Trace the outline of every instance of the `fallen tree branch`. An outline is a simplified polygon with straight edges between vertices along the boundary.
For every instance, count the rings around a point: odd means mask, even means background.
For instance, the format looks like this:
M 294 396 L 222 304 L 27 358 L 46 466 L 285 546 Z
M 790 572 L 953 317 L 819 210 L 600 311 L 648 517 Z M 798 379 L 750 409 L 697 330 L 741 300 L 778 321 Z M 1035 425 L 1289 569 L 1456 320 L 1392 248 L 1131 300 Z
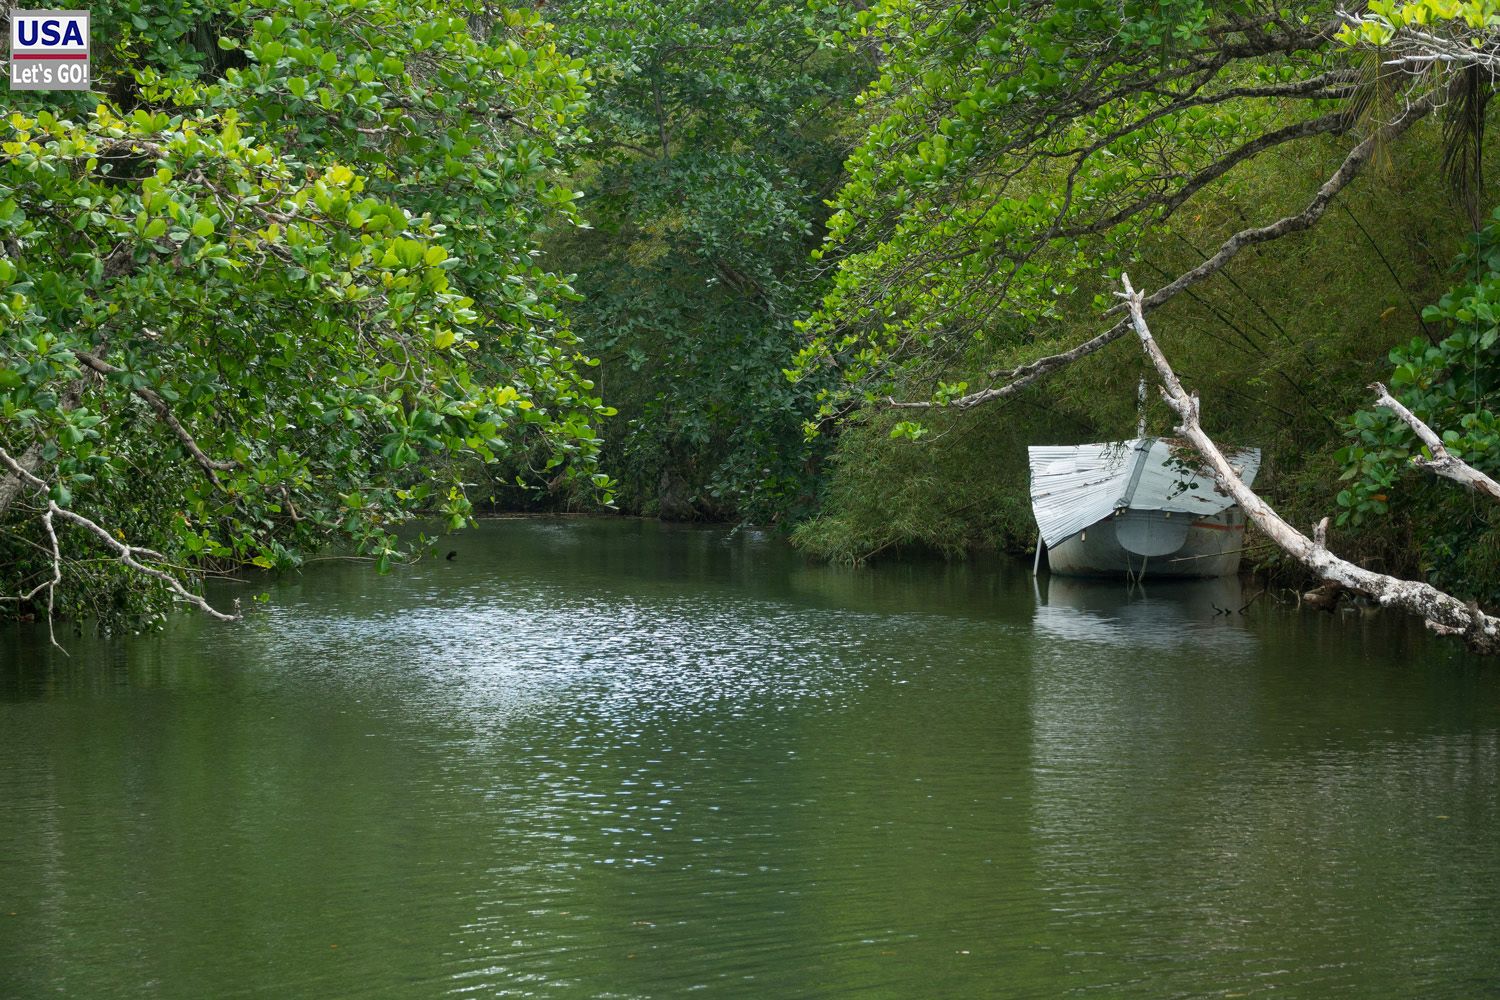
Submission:
M 1391 395 L 1384 384 L 1378 382 L 1369 387 L 1377 393 L 1377 405 L 1386 407 L 1411 428 L 1432 454 L 1431 460 L 1413 456 L 1412 464 L 1500 501 L 1500 483 L 1454 456 L 1447 450 L 1439 436 L 1425 423 Z
M 1413 103 L 1400 117 L 1372 133 L 1353 148 L 1335 172 L 1320 187 L 1308 204 L 1299 212 L 1266 225 L 1238 231 L 1224 241 L 1216 252 L 1198 265 L 1141 299 L 1145 312 L 1158 308 L 1186 289 L 1217 273 L 1244 249 L 1312 228 L 1323 216 L 1335 197 L 1357 176 L 1379 147 L 1389 144 L 1435 108 L 1435 98 L 1429 96 Z M 1133 327 L 1128 316 L 1105 331 L 1067 351 L 1028 362 L 1010 370 L 989 373 L 992 379 L 1006 379 L 1005 383 L 959 397 L 945 403 L 929 400 L 903 402 L 887 396 L 885 406 L 896 409 L 929 409 L 945 407 L 966 409 L 1016 394 L 1058 370 L 1110 344 Z
M 67 657 L 67 651 L 56 641 L 54 621 L 55 589 L 61 581 L 61 563 L 62 559 L 53 519 L 54 513 L 50 508 L 42 515 L 42 521 L 50 542 L 50 549 L 52 573 L 51 577 L 19 597 L 0 598 L 1 601 L 27 602 L 32 600 L 40 593 L 45 590 L 47 594 L 47 621 L 49 632 L 49 642 Z M 18 476 L 15 481 L 20 482 Z
M 49 630 L 56 586 L 61 582 L 61 557 L 53 525 L 54 518 L 66 520 L 86 530 L 109 548 L 123 564 L 140 573 L 160 581 L 179 598 L 195 606 L 208 615 L 222 621 L 239 621 L 240 614 L 225 614 L 215 609 L 203 598 L 190 592 L 173 575 L 144 563 L 142 559 L 166 563 L 166 557 L 152 549 L 126 544 L 92 519 L 58 505 L 50 496 L 50 484 L 29 471 L 0 446 L 0 465 L 47 498 L 47 509 L 42 518 L 52 543 L 53 577 L 21 599 L 29 600 L 44 589 L 48 592 Z
M 1185 390 L 1150 331 L 1145 318 L 1144 296 L 1131 287 L 1128 276 L 1122 276 L 1123 293 L 1118 293 L 1129 311 L 1131 324 L 1158 373 L 1163 397 L 1182 421 L 1177 430 L 1204 458 L 1220 490 L 1233 498 L 1260 530 L 1283 550 L 1325 580 L 1367 594 L 1382 606 L 1398 608 L 1422 617 L 1428 627 L 1439 634 L 1460 636 L 1475 652 L 1500 655 L 1500 619 L 1485 613 L 1475 603 L 1466 603 L 1423 582 L 1406 580 L 1367 570 L 1332 554 L 1326 546 L 1327 518 L 1318 525 L 1312 539 L 1296 530 L 1239 478 L 1220 449 L 1199 424 L 1199 399 Z

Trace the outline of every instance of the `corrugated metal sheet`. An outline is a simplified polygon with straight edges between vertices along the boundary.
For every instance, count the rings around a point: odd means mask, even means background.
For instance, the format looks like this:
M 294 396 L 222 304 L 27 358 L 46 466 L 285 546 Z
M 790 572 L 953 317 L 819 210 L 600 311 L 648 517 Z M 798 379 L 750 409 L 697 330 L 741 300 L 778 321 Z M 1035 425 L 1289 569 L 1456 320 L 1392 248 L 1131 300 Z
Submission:
M 1137 454 L 1132 442 L 1055 447 L 1032 447 L 1028 449 L 1031 479 L 1032 507 L 1044 542 L 1051 547 L 1111 514 L 1125 491 Z
M 1233 505 L 1232 499 L 1218 491 L 1211 476 L 1196 461 L 1173 458 L 1171 443 L 1160 438 L 1148 438 L 1110 443 L 1029 448 L 1032 507 L 1045 544 L 1052 547 L 1110 515 L 1117 509 L 1156 510 L 1204 516 L 1215 514 Z M 1259 468 L 1260 450 L 1247 448 L 1226 453 L 1246 484 L 1252 484 Z

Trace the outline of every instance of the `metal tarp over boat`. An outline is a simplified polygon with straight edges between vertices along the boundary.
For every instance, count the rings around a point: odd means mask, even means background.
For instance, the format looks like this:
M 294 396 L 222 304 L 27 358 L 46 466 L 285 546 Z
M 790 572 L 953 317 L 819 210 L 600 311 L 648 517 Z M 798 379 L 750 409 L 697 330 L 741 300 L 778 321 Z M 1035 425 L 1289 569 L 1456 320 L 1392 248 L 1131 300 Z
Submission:
M 1212 516 L 1234 505 L 1233 499 L 1217 490 L 1212 475 L 1178 446 L 1179 459 L 1173 459 L 1173 442 L 1158 438 L 1142 438 L 1122 442 L 1029 448 L 1032 507 L 1044 542 L 1050 549 L 1121 509 L 1189 514 L 1199 517 Z M 1252 485 L 1261 462 L 1259 449 L 1245 448 L 1225 453 L 1245 484 Z

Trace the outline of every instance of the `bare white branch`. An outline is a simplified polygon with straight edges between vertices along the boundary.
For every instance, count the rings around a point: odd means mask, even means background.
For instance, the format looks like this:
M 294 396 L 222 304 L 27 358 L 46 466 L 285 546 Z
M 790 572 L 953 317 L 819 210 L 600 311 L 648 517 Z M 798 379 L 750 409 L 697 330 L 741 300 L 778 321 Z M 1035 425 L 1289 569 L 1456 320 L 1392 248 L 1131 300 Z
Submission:
M 129 545 L 89 518 L 57 504 L 50 496 L 50 485 L 16 460 L 0 446 L 0 465 L 9 470 L 10 474 L 47 497 L 47 508 L 42 518 L 50 539 L 53 574 L 51 579 L 35 588 L 23 598 L 29 600 L 45 589 L 48 594 L 49 631 L 52 627 L 55 588 L 61 581 L 61 556 L 53 520 L 60 518 L 84 529 L 96 537 L 128 567 L 161 582 L 180 599 L 199 608 L 205 614 L 222 621 L 239 620 L 240 614 L 226 614 L 214 608 L 203 598 L 188 591 L 176 577 L 141 560 L 165 562 L 165 557 L 151 549 Z
M 1500 501 L 1500 483 L 1454 456 L 1447 450 L 1440 437 L 1424 422 L 1391 395 L 1384 384 L 1378 382 L 1369 387 L 1377 392 L 1377 405 L 1386 407 L 1411 428 L 1432 455 L 1431 459 L 1413 457 L 1412 464 Z
M 1441 30 L 1425 30 L 1410 26 L 1395 27 L 1386 17 L 1366 11 L 1356 14 L 1340 10 L 1337 15 L 1349 26 L 1355 28 L 1374 27 L 1389 34 L 1389 39 L 1380 48 L 1383 65 L 1416 75 L 1427 74 L 1436 65 L 1455 69 L 1474 67 L 1488 72 L 1492 78 L 1500 73 L 1500 37 L 1489 24 L 1473 29 L 1465 20 L 1455 19 L 1444 23 Z
M 1492 654 L 1500 653 L 1500 619 L 1483 612 L 1476 604 L 1466 603 L 1426 583 L 1402 579 L 1371 571 L 1333 555 L 1323 543 L 1326 536 L 1326 518 L 1311 538 L 1295 529 L 1240 479 L 1221 450 L 1200 426 L 1198 399 L 1184 389 L 1146 323 L 1142 295 L 1131 286 L 1128 276 L 1124 276 L 1122 297 L 1129 311 L 1131 324 L 1157 371 L 1164 399 L 1182 421 L 1177 431 L 1201 454 L 1221 490 L 1232 497 L 1266 536 L 1323 579 L 1366 594 L 1381 605 L 1401 609 L 1423 618 L 1429 628 L 1440 634 L 1461 636 L 1474 651 Z

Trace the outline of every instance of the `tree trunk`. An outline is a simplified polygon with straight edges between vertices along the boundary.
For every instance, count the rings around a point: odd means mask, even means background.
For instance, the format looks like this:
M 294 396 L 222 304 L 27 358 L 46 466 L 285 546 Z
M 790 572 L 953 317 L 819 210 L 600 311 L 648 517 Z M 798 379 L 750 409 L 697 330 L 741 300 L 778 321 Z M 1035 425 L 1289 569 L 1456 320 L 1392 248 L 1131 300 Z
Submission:
M 0 479 L 0 521 L 6 516 L 10 507 L 19 495 L 26 484 L 21 475 L 7 471 Z M 17 460 L 17 464 L 29 474 L 35 475 L 41 466 L 42 444 L 36 443 L 27 448 Z

